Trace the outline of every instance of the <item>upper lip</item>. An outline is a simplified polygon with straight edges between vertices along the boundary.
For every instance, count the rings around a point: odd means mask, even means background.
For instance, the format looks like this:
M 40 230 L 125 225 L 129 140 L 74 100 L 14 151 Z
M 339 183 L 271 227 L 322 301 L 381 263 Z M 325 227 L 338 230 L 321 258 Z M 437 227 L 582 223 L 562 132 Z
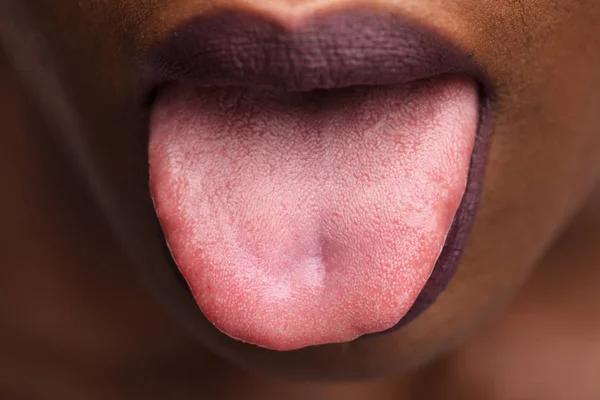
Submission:
M 308 17 L 300 23 L 288 24 L 254 13 L 239 11 L 227 11 L 194 17 L 170 32 L 165 38 L 150 49 L 145 67 L 147 84 L 152 88 L 167 82 L 181 82 L 204 86 L 262 86 L 294 91 L 304 91 L 362 85 L 380 85 L 401 84 L 446 73 L 466 73 L 482 83 L 486 81 L 484 71 L 468 52 L 430 27 L 397 15 L 358 9 L 316 14 Z

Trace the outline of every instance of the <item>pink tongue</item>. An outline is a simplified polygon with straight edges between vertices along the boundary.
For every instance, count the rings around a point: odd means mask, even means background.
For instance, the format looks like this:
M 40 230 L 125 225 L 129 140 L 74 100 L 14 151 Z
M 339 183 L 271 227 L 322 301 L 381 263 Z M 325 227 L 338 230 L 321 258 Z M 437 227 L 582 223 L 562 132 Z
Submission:
M 453 77 L 395 87 L 365 87 L 303 93 L 279 93 L 260 89 L 175 87 L 162 91 L 153 110 L 149 150 L 151 188 L 156 210 L 174 258 L 204 315 L 220 330 L 233 338 L 276 350 L 289 350 L 317 344 L 349 341 L 361 335 L 381 331 L 394 326 L 409 309 L 431 273 L 465 189 L 468 168 L 478 122 L 478 100 L 475 83 L 462 78 Z

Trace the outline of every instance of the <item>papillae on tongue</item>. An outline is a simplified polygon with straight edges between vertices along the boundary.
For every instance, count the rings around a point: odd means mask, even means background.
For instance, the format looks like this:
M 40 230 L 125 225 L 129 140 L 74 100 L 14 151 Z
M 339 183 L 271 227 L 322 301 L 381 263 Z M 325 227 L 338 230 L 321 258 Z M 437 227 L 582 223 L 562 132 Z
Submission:
M 478 98 L 475 84 L 466 78 L 452 77 L 393 87 L 360 87 L 299 93 L 247 88 L 195 88 L 182 85 L 163 89 L 152 110 L 149 150 L 150 184 L 155 207 L 172 255 L 203 313 L 219 330 L 236 339 L 275 350 L 290 350 L 312 345 L 349 341 L 361 335 L 385 330 L 395 325 L 410 308 L 431 273 L 465 189 L 470 158 L 478 124 Z

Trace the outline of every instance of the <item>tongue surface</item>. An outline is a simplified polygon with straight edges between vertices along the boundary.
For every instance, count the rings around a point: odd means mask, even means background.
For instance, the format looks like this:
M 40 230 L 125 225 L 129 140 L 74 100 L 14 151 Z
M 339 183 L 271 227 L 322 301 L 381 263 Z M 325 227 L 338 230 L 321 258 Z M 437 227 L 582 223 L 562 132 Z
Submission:
M 289 350 L 317 344 L 349 341 L 361 335 L 385 330 L 396 324 L 412 305 L 429 276 L 441 250 L 464 191 L 478 120 L 478 99 L 474 82 L 454 77 L 395 87 L 364 87 L 302 93 L 280 93 L 263 89 L 170 87 L 160 93 L 152 113 L 149 152 L 151 191 L 159 218 L 173 256 L 203 313 L 219 330 L 238 340 L 277 350 Z

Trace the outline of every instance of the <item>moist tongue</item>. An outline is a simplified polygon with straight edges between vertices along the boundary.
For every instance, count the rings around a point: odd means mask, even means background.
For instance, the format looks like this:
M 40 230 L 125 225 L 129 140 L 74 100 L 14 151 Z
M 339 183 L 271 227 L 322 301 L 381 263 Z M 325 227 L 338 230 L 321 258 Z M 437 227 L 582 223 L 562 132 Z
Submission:
M 253 88 L 196 88 L 180 85 L 162 89 L 152 110 L 149 150 L 151 191 L 168 245 L 202 312 L 220 330 L 235 339 L 276 350 L 290 350 L 312 345 L 349 341 L 362 335 L 382 331 L 394 326 L 410 308 L 431 273 L 465 189 L 470 158 L 478 123 L 478 101 L 475 83 L 460 77 L 448 77 L 400 86 L 352 88 L 295 93 Z

